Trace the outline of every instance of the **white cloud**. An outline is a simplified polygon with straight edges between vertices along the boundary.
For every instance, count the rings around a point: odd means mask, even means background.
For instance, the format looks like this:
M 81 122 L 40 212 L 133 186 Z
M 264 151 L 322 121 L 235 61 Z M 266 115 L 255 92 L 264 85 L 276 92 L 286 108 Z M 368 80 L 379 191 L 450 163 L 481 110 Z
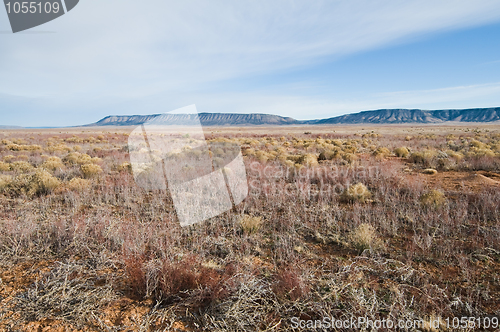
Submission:
M 228 96 L 219 90 L 212 94 L 207 93 L 214 82 L 262 73 L 271 73 L 321 61 L 326 57 L 334 58 L 418 37 L 428 33 L 483 24 L 500 19 L 500 2 L 496 0 L 466 0 L 376 1 L 372 0 L 346 1 L 307 1 L 285 0 L 220 1 L 108 0 L 84 0 L 67 15 L 36 29 L 57 32 L 49 34 L 0 34 L 0 93 L 46 100 L 46 105 L 78 109 L 101 109 L 133 100 L 147 100 L 153 95 L 167 95 L 171 97 L 170 104 L 182 106 L 180 95 L 188 96 L 185 104 L 191 104 L 200 98 L 211 104 Z M 254 97 L 263 102 L 268 101 L 267 109 L 277 105 L 295 105 L 295 97 L 277 95 L 272 97 Z M 6 16 L 0 12 L 0 30 L 9 30 Z M 147 108 L 165 112 L 161 104 L 153 105 L 154 97 Z M 322 109 L 325 102 L 315 101 Z M 135 113 L 145 113 L 139 107 Z M 237 110 L 247 109 L 240 105 Z M 118 109 L 109 112 L 119 113 Z

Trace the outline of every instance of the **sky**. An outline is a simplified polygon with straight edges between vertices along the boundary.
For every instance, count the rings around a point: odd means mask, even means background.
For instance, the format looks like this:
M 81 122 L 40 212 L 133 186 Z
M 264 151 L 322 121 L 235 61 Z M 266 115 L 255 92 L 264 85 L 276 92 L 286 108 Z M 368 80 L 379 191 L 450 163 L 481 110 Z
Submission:
M 196 103 L 198 112 L 249 113 L 269 113 L 301 119 L 326 118 L 359 111 L 387 108 L 452 109 L 479 107 L 500 107 L 500 1 L 496 0 L 384 0 L 302 0 L 177 1 L 155 0 L 82 0 L 72 11 L 53 21 L 26 31 L 12 34 L 5 9 L 0 8 L 0 125 L 13 125 L 29 127 L 70 126 L 92 123 L 109 115 L 158 114 Z

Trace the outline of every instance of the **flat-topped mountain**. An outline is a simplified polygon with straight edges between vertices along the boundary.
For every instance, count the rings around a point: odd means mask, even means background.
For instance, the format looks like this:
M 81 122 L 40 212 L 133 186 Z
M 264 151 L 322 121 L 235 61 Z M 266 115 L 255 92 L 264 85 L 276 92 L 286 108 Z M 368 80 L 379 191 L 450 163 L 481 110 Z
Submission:
M 156 120 L 173 125 L 194 125 L 198 123 L 198 117 L 203 126 L 245 126 L 268 125 L 299 125 L 303 124 L 314 125 L 339 124 L 394 124 L 415 123 L 426 124 L 452 122 L 480 122 L 484 123 L 500 121 L 500 107 L 495 108 L 480 108 L 456 110 L 431 110 L 409 109 L 386 109 L 367 111 L 324 119 L 300 121 L 292 118 L 266 114 L 244 114 L 222 113 L 178 114 L 167 114 L 120 116 L 108 116 L 97 122 L 86 126 L 136 126 L 152 120 Z
M 397 123 L 395 124 L 404 123 L 436 123 L 443 122 L 443 120 L 437 119 L 428 112 L 417 109 L 407 110 L 409 109 L 381 109 L 383 110 L 365 111 L 353 114 L 349 114 L 341 116 L 325 119 L 312 121 L 313 124 L 352 124 L 371 123 L 378 124 Z
M 173 125 L 194 125 L 198 123 L 198 117 L 201 124 L 205 126 L 236 126 L 259 125 L 279 125 L 300 124 L 303 122 L 287 117 L 283 117 L 275 115 L 263 114 L 241 114 L 219 113 L 201 113 L 197 114 L 167 114 L 145 115 L 119 116 L 108 116 L 95 123 L 88 126 L 108 126 L 106 125 L 120 126 L 139 125 L 152 120 L 159 121 Z
M 457 110 L 436 110 L 430 111 L 415 109 L 384 109 L 371 111 L 367 111 L 319 120 L 314 120 L 308 122 L 312 124 L 361 124 L 365 123 L 386 124 L 419 123 L 426 123 L 461 122 L 491 122 L 500 120 L 500 107 L 498 108 L 481 108 Z

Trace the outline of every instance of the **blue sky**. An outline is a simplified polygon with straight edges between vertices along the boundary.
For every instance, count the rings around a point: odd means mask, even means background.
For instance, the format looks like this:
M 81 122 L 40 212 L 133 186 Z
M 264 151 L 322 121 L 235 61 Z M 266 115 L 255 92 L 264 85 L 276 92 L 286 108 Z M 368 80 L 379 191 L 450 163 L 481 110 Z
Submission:
M 270 113 L 302 119 L 323 118 L 370 109 L 389 108 L 411 108 L 432 109 L 500 106 L 500 0 L 404 1 L 389 0 L 309 1 L 191 1 L 175 2 L 160 0 L 133 1 L 129 0 L 82 0 L 75 9 L 58 19 L 23 33 L 11 34 L 6 12 L 0 9 L 0 125 L 39 126 L 69 126 L 94 122 L 107 115 L 146 114 L 161 113 L 192 104 L 201 112 Z

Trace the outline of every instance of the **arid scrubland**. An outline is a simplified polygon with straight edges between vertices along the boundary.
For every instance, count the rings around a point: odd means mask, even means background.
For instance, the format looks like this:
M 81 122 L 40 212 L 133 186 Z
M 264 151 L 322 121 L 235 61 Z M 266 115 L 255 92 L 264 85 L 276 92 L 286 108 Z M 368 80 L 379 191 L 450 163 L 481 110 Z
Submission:
M 382 131 L 376 129 L 317 127 L 311 133 L 296 127 L 289 134 L 285 126 L 271 134 L 252 128 L 205 132 L 209 142 L 234 142 L 242 146 L 250 190 L 247 199 L 233 210 L 202 223 L 180 228 L 169 193 L 160 191 L 148 192 L 135 185 L 128 157 L 127 132 L 108 129 L 97 131 L 0 131 L 0 331 L 80 330 L 85 331 L 228 331 L 289 331 L 292 317 L 306 319 L 369 317 L 428 321 L 436 317 L 500 317 L 500 128 L 490 127 L 468 129 L 427 127 Z

